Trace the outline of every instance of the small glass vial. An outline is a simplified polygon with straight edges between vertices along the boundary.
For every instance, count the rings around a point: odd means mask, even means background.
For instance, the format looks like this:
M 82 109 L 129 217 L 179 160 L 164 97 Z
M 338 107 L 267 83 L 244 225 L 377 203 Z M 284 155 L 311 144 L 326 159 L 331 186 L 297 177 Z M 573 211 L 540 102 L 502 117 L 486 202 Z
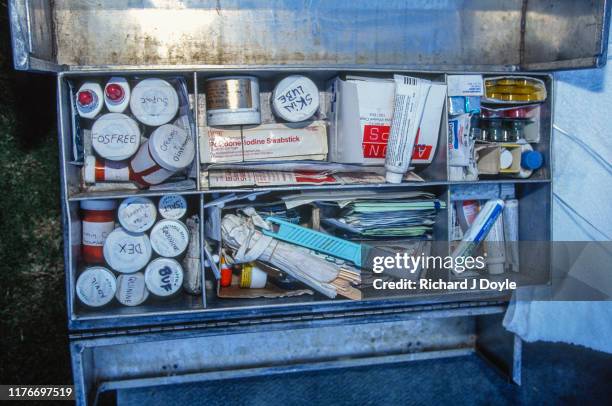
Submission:
M 150 293 L 157 297 L 164 298 L 172 297 L 178 293 L 183 283 L 183 270 L 179 262 L 170 258 L 157 258 L 148 265 L 145 271 L 145 280 L 146 286 Z
M 503 129 L 501 120 L 495 119 L 491 119 L 493 120 L 489 120 L 489 132 L 488 136 L 490 141 L 495 142 L 503 142 L 504 140 L 504 129 Z
M 169 124 L 160 126 L 152 133 L 148 141 L 141 145 L 139 150 L 130 162 L 130 167 L 133 173 L 134 179 L 140 184 L 144 186 L 156 185 L 162 183 L 176 173 L 187 168 L 192 163 L 195 156 L 195 148 L 193 140 L 190 134 L 182 128 Z
M 76 284 L 76 294 L 80 301 L 87 306 L 92 307 L 101 307 L 106 305 L 111 302 L 116 293 L 117 285 L 116 279 L 113 273 L 105 267 L 96 266 L 85 269 L 78 278 Z
M 80 202 L 82 226 L 82 257 L 85 262 L 91 264 L 103 264 L 104 260 L 103 247 L 107 237 L 115 229 L 115 210 L 118 204 L 113 200 L 85 200 Z
M 177 220 L 170 220 L 166 219 L 158 222 L 151 231 L 150 235 L 151 245 L 154 251 L 159 255 L 163 257 L 174 258 L 183 254 L 187 249 L 189 241 L 189 232 L 185 224 Z

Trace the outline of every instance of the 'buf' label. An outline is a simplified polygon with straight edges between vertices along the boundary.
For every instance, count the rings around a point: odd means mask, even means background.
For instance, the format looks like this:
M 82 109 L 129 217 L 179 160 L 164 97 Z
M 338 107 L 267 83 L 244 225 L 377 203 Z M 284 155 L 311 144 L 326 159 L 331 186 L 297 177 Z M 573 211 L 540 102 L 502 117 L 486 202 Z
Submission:
M 176 293 L 182 285 L 183 279 L 183 270 L 181 266 L 176 260 L 168 258 L 158 258 L 149 264 L 145 272 L 145 281 L 148 289 L 153 295 L 164 297 L 170 296 Z

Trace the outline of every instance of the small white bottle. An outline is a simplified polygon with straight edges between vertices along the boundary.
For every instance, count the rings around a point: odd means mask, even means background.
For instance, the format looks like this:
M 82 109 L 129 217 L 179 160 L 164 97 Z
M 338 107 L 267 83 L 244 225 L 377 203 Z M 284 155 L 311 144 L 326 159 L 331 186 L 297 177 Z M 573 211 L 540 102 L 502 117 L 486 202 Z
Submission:
M 101 86 L 99 84 L 92 82 L 86 82 L 78 89 L 76 96 L 76 105 L 78 114 L 83 118 L 91 119 L 97 116 L 101 111 L 103 104 L 103 94 Z
M 130 103 L 130 87 L 128 81 L 122 77 L 112 77 L 106 85 L 104 91 L 104 101 L 107 108 L 110 112 L 123 113 Z
M 532 175 L 534 171 L 542 167 L 543 163 L 543 155 L 538 151 L 533 150 L 533 147 L 529 143 L 525 142 L 520 142 L 521 146 L 521 153 L 520 172 L 513 177 L 522 178 L 528 178 Z

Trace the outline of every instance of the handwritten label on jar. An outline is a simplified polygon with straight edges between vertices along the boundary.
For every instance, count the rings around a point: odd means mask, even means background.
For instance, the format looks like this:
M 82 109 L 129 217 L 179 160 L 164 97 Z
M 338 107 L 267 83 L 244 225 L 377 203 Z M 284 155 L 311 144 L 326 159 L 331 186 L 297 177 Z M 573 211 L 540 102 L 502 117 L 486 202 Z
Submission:
M 149 150 L 154 160 L 163 168 L 172 171 L 178 171 L 187 167 L 193 161 L 195 154 L 195 150 L 194 143 L 191 136 L 183 128 L 168 124 L 160 127 L 153 132 L 149 141 Z
M 145 282 L 148 289 L 151 293 L 157 296 L 164 297 L 170 296 L 176 293 L 181 287 L 183 280 L 183 270 L 181 266 L 176 260 L 168 258 L 158 258 L 150 263 L 147 267 L 145 273 Z
M 154 251 L 161 256 L 168 257 L 175 257 L 181 255 L 187 248 L 189 240 L 189 235 L 187 227 L 181 222 L 177 220 L 162 220 L 155 225 L 151 231 L 151 244 Z
M 124 273 L 128 273 L 135 272 L 145 267 L 151 257 L 152 252 L 151 245 L 149 238 L 146 234 L 128 232 L 122 228 L 118 228 L 109 234 L 104 244 L 104 257 L 107 263 L 116 271 Z
M 186 200 L 183 196 L 179 195 L 164 195 L 160 200 L 158 206 L 160 214 L 163 218 L 177 220 L 181 218 L 186 214 L 187 208 L 187 204 Z
M 76 292 L 79 299 L 88 306 L 95 307 L 103 306 L 109 303 L 114 297 L 116 290 L 116 280 L 114 275 L 107 269 L 103 267 L 92 267 L 84 270 L 77 280 L 76 287 Z
M 95 151 L 102 157 L 114 161 L 127 159 L 133 155 L 138 149 L 140 145 L 140 130 L 137 123 L 129 117 L 120 113 L 108 113 L 96 120 L 91 130 L 92 144 Z
M 114 222 L 94 222 L 82 221 L 82 244 L 90 246 L 103 246 L 106 239 L 109 234 L 113 231 L 114 227 Z
M 132 91 L 130 102 L 130 108 L 135 117 L 144 124 L 151 126 L 158 126 L 167 123 L 174 118 L 178 110 L 179 105 L 177 92 L 167 81 L 152 78 L 143 80 L 136 85 Z
M 118 211 L 118 218 L 120 223 L 127 231 L 139 233 L 146 231 L 152 227 L 155 222 L 157 211 L 154 203 L 150 199 L 141 197 L 132 197 L 124 200 L 120 205 Z
M 136 306 L 142 304 L 147 298 L 149 294 L 146 288 L 144 274 L 140 272 L 135 272 L 137 273 L 120 275 L 117 279 L 117 291 L 115 296 L 120 303 L 126 306 Z
M 288 121 L 293 122 L 303 121 L 312 117 L 319 107 L 319 96 L 318 89 L 314 82 L 305 76 L 294 75 L 286 78 L 279 82 L 275 88 L 273 94 L 273 107 L 275 114 Z

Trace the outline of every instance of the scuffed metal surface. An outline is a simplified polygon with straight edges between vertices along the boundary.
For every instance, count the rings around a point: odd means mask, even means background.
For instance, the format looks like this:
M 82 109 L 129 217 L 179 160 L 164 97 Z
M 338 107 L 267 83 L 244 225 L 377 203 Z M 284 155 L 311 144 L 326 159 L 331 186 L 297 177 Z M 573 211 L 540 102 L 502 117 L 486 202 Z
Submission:
M 321 0 L 299 1 L 246 0 L 216 1 L 115 0 L 105 2 L 56 0 L 54 8 L 58 63 L 72 65 L 210 65 L 411 66 L 512 65 L 518 63 L 521 0 L 498 2 L 476 1 L 379 1 L 353 0 L 331 1 Z

